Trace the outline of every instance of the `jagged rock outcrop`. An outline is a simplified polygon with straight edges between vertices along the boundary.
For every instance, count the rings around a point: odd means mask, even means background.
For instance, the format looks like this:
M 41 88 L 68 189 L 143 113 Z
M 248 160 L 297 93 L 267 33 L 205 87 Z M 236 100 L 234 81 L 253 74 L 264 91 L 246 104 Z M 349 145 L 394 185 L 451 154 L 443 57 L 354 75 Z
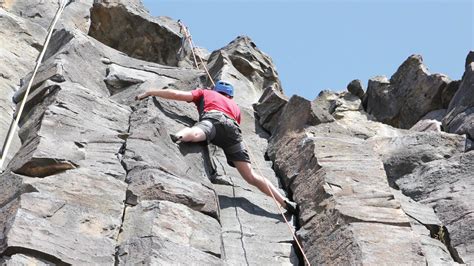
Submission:
M 411 127 L 424 115 L 433 110 L 442 109 L 442 95 L 443 91 L 451 81 L 447 76 L 440 74 L 430 74 L 419 55 L 412 55 L 401 65 L 393 76 L 389 80 L 385 77 L 376 77 L 369 80 L 369 84 L 367 90 L 367 104 L 366 109 L 368 113 L 374 116 L 379 121 L 400 128 L 406 129 Z
M 89 35 L 103 43 L 126 54 L 131 57 L 170 66 L 178 66 L 179 60 L 177 54 L 182 45 L 181 40 L 183 36 L 180 32 L 179 24 L 176 21 L 157 19 L 150 16 L 145 10 L 120 3 L 105 1 L 99 3 L 95 3 L 91 10 L 91 23 Z
M 275 67 L 272 62 L 271 58 L 258 49 L 254 42 L 248 36 L 239 36 L 226 46 L 214 52 L 209 56 L 208 63 L 209 71 L 214 80 L 222 79 L 231 82 L 238 90 L 235 91 L 235 99 L 242 105 L 246 107 L 251 107 L 251 104 L 257 101 L 265 88 L 272 87 L 281 92 L 282 92 L 281 84 Z
M 347 90 L 352 94 L 358 97 L 362 100 L 365 93 L 363 87 L 362 82 L 358 79 L 351 81 L 347 86 Z
M 299 221 L 302 228 L 297 232 L 311 261 L 316 264 L 337 263 L 358 264 L 397 263 L 424 263 L 433 264 L 463 262 L 462 257 L 456 255 L 457 249 L 466 250 L 473 241 L 467 236 L 459 247 L 453 246 L 449 234 L 448 221 L 437 215 L 437 210 L 428 202 L 420 201 L 410 193 L 404 194 L 388 186 L 398 188 L 400 180 L 428 162 L 445 162 L 463 154 L 466 142 L 465 136 L 432 132 L 414 132 L 396 129 L 371 120 L 370 116 L 360 111 L 360 100 L 356 97 L 347 99 L 347 94 L 323 92 L 316 100 L 333 119 L 311 124 L 309 101 L 293 96 L 283 109 L 277 129 L 272 134 L 268 151 L 277 172 L 283 179 L 283 183 L 290 188 L 294 198 L 301 206 Z M 455 209 L 463 208 L 464 203 L 452 203 Z M 469 174 L 463 170 L 460 179 L 468 178 Z M 298 112 L 300 119 L 293 119 Z M 469 186 L 469 182 L 461 182 Z
M 460 134 L 467 134 L 470 139 L 474 139 L 474 58 L 472 50 L 466 60 L 465 71 L 459 88 L 452 99 L 449 105 L 446 116 L 443 121 L 443 126 L 447 132 L 450 132 Z
M 235 168 L 229 166 L 221 149 L 199 143 L 174 144 L 168 135 L 199 120 L 196 107 L 191 104 L 150 97 L 138 102 L 133 97 L 146 90 L 168 87 L 187 91 L 211 85 L 205 71 L 195 69 L 187 47 L 181 49 L 181 35 L 177 22 L 167 17 L 151 18 L 139 0 L 72 1 L 65 10 L 66 14 L 55 32 L 35 80 L 20 122 L 18 153 L 14 152 L 5 172 L 0 175 L 0 263 L 5 265 L 96 264 L 105 265 L 158 264 L 239 265 L 297 265 L 303 261 L 273 200 L 245 182 Z M 473 152 L 468 127 L 470 120 L 462 120 L 464 131 L 455 131 L 459 118 L 469 118 L 470 102 L 464 98 L 471 90 L 472 54 L 468 56 L 465 74 L 459 84 L 442 75 L 429 75 L 418 56 L 411 56 L 389 80 L 372 80 L 364 97 L 357 81 L 344 93 L 324 91 L 312 102 L 296 95 L 288 99 L 284 94 L 273 62 L 247 37 L 238 37 L 226 46 L 208 55 L 204 49 L 203 55 L 213 78 L 230 80 L 236 88 L 236 99 L 242 110 L 241 129 L 256 172 L 264 176 L 300 205 L 300 212 L 295 222 L 299 239 L 312 264 L 452 264 L 473 262 L 472 178 Z M 7 27 L 0 29 L 2 53 L 6 59 L 0 70 L 1 99 L 6 103 L 0 132 L 4 134 L 15 107 L 24 97 L 27 84 L 49 20 L 54 14 L 55 1 L 2 1 L 0 19 Z M 451 102 L 443 122 L 444 128 L 467 136 L 442 132 L 419 132 L 394 128 L 377 120 L 407 128 L 424 118 L 440 120 L 447 102 Z M 389 107 L 387 112 L 375 104 L 374 99 Z M 367 102 L 367 114 L 361 100 Z
M 261 126 L 269 132 L 272 132 L 276 127 L 278 123 L 281 112 L 288 101 L 287 97 L 279 91 L 272 87 L 267 87 L 262 94 L 261 98 L 259 99 L 257 104 L 254 105 L 254 108 L 259 117 L 259 122 Z

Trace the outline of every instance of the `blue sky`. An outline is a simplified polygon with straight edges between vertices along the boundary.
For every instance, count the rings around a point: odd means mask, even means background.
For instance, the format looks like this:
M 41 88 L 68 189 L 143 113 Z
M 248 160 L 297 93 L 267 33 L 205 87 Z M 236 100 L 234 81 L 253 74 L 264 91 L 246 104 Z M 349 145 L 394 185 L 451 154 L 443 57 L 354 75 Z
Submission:
M 144 0 L 143 2 L 153 16 L 168 16 L 174 19 L 181 19 L 190 29 L 195 44 L 211 51 L 221 48 L 240 35 L 248 35 L 261 50 L 271 56 L 276 66 L 286 95 L 290 96 L 296 94 L 311 100 L 323 89 L 338 91 L 344 90 L 349 82 L 354 79 L 360 79 L 366 87 L 369 78 L 379 75 L 391 76 L 405 59 L 412 54 L 421 54 L 429 70 L 433 73 L 443 73 L 454 79 L 460 79 L 464 70 L 464 61 L 469 51 L 474 49 L 474 5 L 472 0 L 301 0 L 207 0 L 202 1 L 182 0 Z

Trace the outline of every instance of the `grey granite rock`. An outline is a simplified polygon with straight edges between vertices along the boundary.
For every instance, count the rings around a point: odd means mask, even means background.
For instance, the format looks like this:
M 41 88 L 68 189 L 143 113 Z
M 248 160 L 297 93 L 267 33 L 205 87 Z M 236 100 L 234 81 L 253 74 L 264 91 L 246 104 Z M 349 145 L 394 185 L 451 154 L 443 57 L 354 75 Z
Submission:
M 254 105 L 254 109 L 258 116 L 260 125 L 264 128 L 269 132 L 272 132 L 276 127 L 279 121 L 280 116 L 284 106 L 285 106 L 288 101 L 288 98 L 273 87 L 267 87 L 264 91 L 261 97 L 258 101 L 258 103 Z
M 451 81 L 447 76 L 440 74 L 430 74 L 419 55 L 412 55 L 402 64 L 389 80 L 383 77 L 379 77 L 369 80 L 369 84 L 367 90 L 367 112 L 376 117 L 378 121 L 397 127 L 406 129 L 411 127 L 424 115 L 433 110 L 442 109 L 442 103 L 441 96 L 444 89 Z
M 421 165 L 414 169 L 413 173 L 407 175 L 401 178 L 396 182 L 403 193 L 418 202 L 431 206 L 447 229 L 444 234 L 453 257 L 457 259 L 457 262 L 469 264 L 474 261 L 472 250 L 474 243 L 474 235 L 472 229 L 474 221 L 472 203 L 474 199 L 472 192 L 473 182 L 473 170 L 474 151 L 458 154 L 447 160 L 440 160 L 434 161 Z
M 449 158 L 456 154 L 464 152 L 465 148 L 465 137 L 460 135 L 432 132 L 421 132 L 392 138 L 380 138 L 371 140 L 377 148 L 377 152 L 381 154 L 390 184 L 393 185 L 396 180 L 404 175 L 411 173 L 417 167 L 427 162 L 437 160 Z
M 347 90 L 352 94 L 356 96 L 360 99 L 362 99 L 364 95 L 365 92 L 364 91 L 363 86 L 360 80 L 358 79 L 351 81 L 347 86 Z
M 442 130 L 441 128 L 442 122 L 441 122 L 446 113 L 446 109 L 441 109 L 439 110 L 431 111 L 423 117 L 414 125 L 410 128 L 410 130 L 422 132 L 424 131 L 428 131 L 441 132 Z
M 447 132 L 459 134 L 467 134 L 469 138 L 474 139 L 474 62 L 470 62 L 470 58 L 474 52 L 470 52 L 466 61 L 466 68 L 459 88 L 452 99 L 449 105 L 446 116 L 443 120 L 443 126 Z
M 223 264 L 222 260 L 210 254 L 198 250 L 191 247 L 185 246 L 169 241 L 163 241 L 159 238 L 155 237 L 144 237 L 140 238 L 136 237 L 125 242 L 118 248 L 116 265 L 135 265 L 139 264 L 148 265 L 170 265 L 174 264 L 181 265 L 221 265 Z
M 186 58 L 178 58 L 177 55 L 182 45 L 181 39 L 183 36 L 179 31 L 179 27 L 177 21 L 166 21 L 155 19 L 143 10 L 137 9 L 127 4 L 120 1 L 101 1 L 94 4 L 91 10 L 91 25 L 89 30 L 89 34 L 101 42 L 113 48 L 123 52 L 131 57 L 170 66 L 178 66 L 179 60 L 187 60 L 191 54 L 190 52 Z
M 265 88 L 272 87 L 282 93 L 281 84 L 275 67 L 272 62 L 271 58 L 258 49 L 254 42 L 245 36 L 239 36 L 226 46 L 213 52 L 209 57 L 208 64 L 209 71 L 214 80 L 225 80 L 233 84 L 235 89 L 234 94 L 234 98 L 240 106 L 250 108 L 253 103 L 257 102 Z M 211 82 L 207 80 L 207 84 L 210 86 Z
M 0 64 L 0 107 L 0 137 L 0 141 L 3 145 L 14 117 L 15 106 L 11 100 L 15 92 L 20 85 L 20 79 L 27 73 L 33 70 L 35 64 L 35 60 L 39 53 L 46 35 L 46 31 L 38 25 L 7 11 L 6 5 L 11 3 L 3 3 L 4 8 L 0 8 L 0 36 L 1 40 L 0 45 L 0 56 L 2 59 L 2 64 Z M 20 140 L 15 133 L 13 141 L 9 151 L 5 155 L 6 160 L 3 166 L 3 169 L 20 147 Z
M 196 249 L 213 255 L 217 257 L 221 257 L 221 226 L 217 220 L 201 213 L 193 210 L 183 205 L 166 201 L 142 201 L 136 206 L 131 206 L 126 209 L 121 233 L 118 241 L 122 243 L 134 238 L 138 238 L 155 237 L 164 242 L 172 242 L 185 247 L 191 247 Z

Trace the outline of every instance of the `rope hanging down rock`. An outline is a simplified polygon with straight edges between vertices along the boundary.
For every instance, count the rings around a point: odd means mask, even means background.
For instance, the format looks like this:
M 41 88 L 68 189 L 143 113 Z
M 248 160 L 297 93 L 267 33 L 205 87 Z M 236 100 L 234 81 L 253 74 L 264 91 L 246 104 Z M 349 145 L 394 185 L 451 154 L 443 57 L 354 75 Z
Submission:
M 60 0 L 59 7 L 56 13 L 54 18 L 49 27 L 47 36 L 43 45 L 43 48 L 36 61 L 36 64 L 28 85 L 17 113 L 15 119 L 12 123 L 7 134 L 7 137 L 4 143 L 3 149 L 1 150 L 0 165 L 0 169 L 3 173 L 3 165 L 5 161 L 12 141 L 20 120 L 25 105 L 32 85 L 34 81 L 37 72 L 42 61 L 52 35 L 55 26 L 66 6 L 72 1 L 70 0 Z
M 267 181 L 266 183 L 268 191 L 269 190 L 274 202 L 290 231 L 301 253 L 302 254 L 307 265 L 311 265 L 301 245 L 294 232 L 292 227 L 283 212 L 282 208 L 276 199 Z M 200 69 L 196 59 L 195 50 L 194 52 L 195 47 L 192 41 L 192 38 L 188 28 L 179 20 L 178 21 L 180 28 L 180 32 L 184 33 L 184 38 L 189 41 L 195 64 L 197 69 Z M 214 81 L 209 72 L 206 65 L 202 60 L 201 57 L 199 57 L 201 64 L 206 72 L 212 84 L 215 85 Z M 258 172 L 262 177 L 264 176 L 262 173 L 257 160 L 253 160 L 252 158 L 255 158 L 250 149 L 248 150 L 252 161 L 256 162 L 257 166 L 256 167 Z M 243 140 L 245 146 L 249 147 L 245 140 Z M 184 42 L 181 43 L 184 45 Z

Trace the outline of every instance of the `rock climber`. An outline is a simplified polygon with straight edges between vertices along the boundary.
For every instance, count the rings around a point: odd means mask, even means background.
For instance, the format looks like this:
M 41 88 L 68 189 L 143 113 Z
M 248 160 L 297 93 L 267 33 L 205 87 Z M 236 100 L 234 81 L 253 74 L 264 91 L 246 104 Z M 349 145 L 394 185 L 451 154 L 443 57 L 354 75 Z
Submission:
M 196 104 L 200 116 L 199 121 L 192 127 L 186 127 L 174 134 L 170 134 L 172 141 L 176 143 L 185 142 L 199 142 L 206 141 L 222 148 L 224 152 L 229 165 L 236 168 L 242 177 L 250 184 L 256 187 L 268 196 L 272 193 L 281 206 L 286 209 L 288 213 L 295 214 L 297 206 L 295 202 L 290 201 L 279 192 L 272 183 L 262 176 L 256 174 L 252 168 L 248 152 L 243 143 L 242 133 L 240 127 L 241 118 L 240 109 L 233 99 L 234 93 L 234 87 L 228 82 L 220 80 L 213 86 L 212 90 L 206 89 L 197 89 L 190 91 L 183 91 L 171 89 L 167 89 L 149 90 L 136 96 L 136 100 L 141 100 L 150 96 L 155 96 L 167 99 L 190 102 Z

